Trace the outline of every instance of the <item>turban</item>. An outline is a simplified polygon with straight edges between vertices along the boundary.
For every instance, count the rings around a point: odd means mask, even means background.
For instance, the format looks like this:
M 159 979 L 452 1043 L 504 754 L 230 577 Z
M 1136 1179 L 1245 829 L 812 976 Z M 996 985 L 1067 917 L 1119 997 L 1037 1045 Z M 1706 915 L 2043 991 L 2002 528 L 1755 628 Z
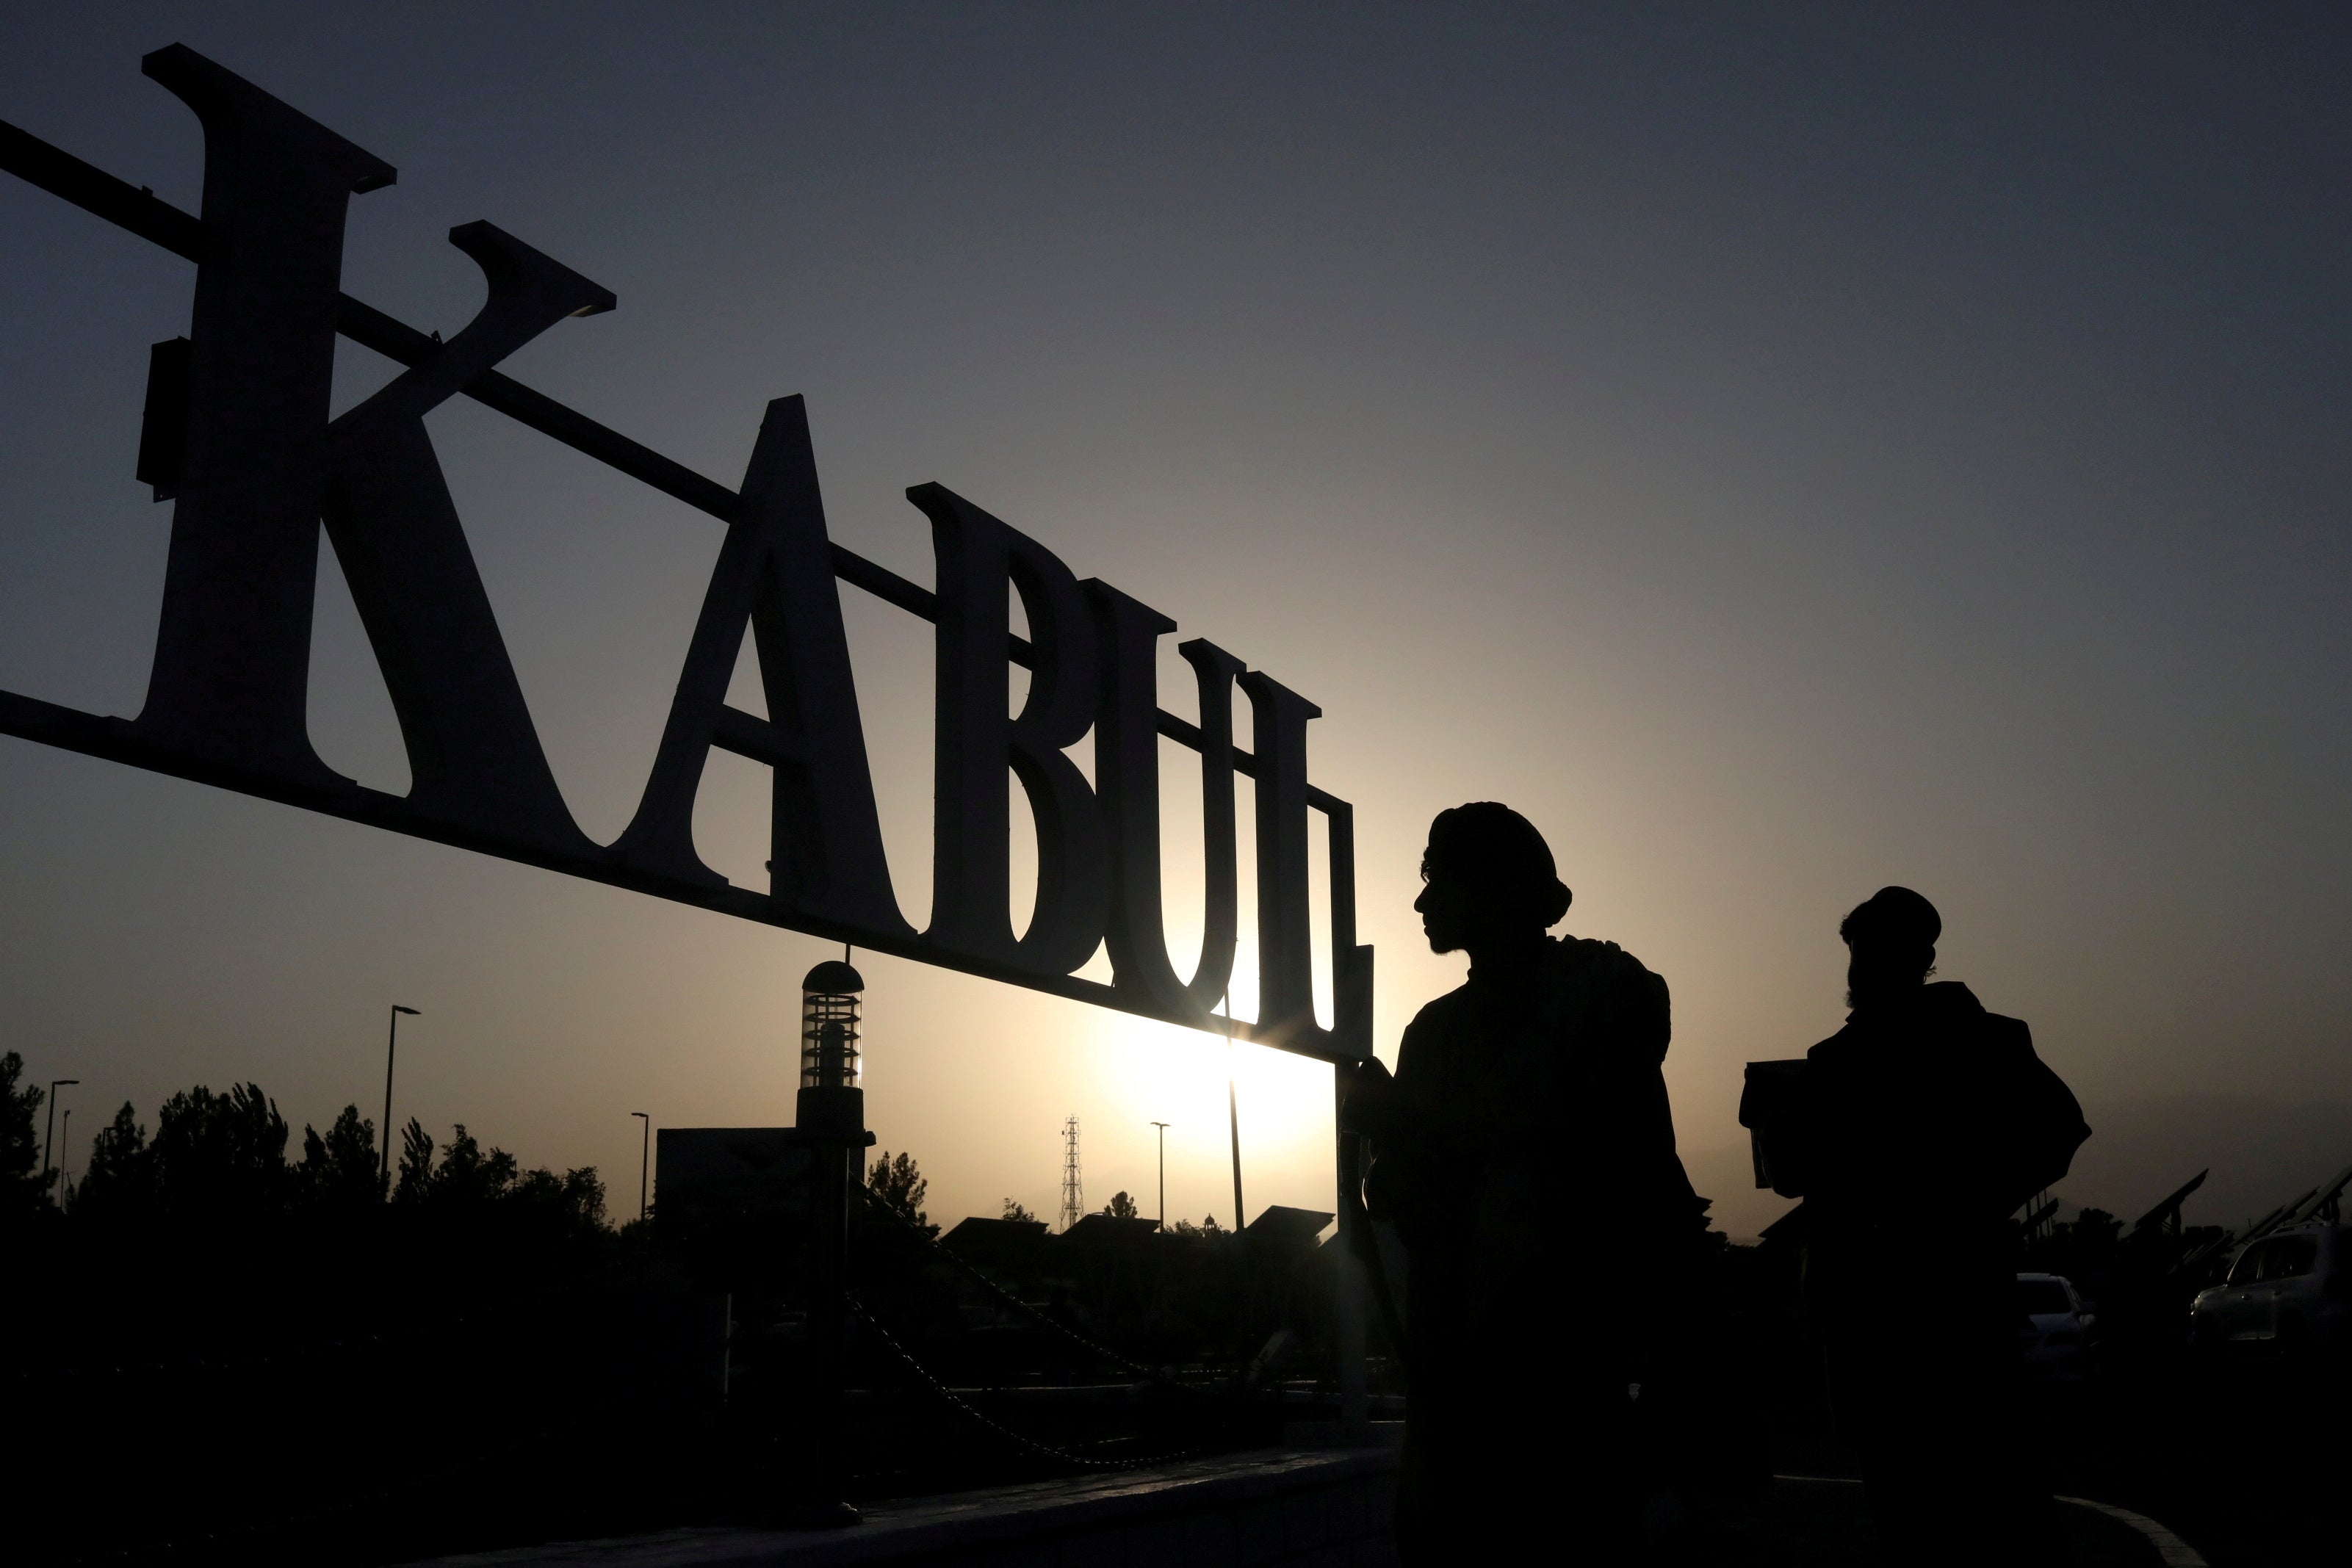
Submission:
M 1909 888 L 1889 885 L 1853 909 L 1840 926 L 1840 936 L 1851 947 L 1886 951 L 1932 949 L 1941 934 L 1941 918 L 1930 901 Z
M 1433 822 L 1423 863 L 1423 875 L 1445 874 L 1481 886 L 1486 895 L 1507 903 L 1548 928 L 1566 914 L 1572 895 L 1557 874 L 1554 858 L 1540 832 L 1521 814 L 1495 801 L 1473 802 L 1442 811 Z

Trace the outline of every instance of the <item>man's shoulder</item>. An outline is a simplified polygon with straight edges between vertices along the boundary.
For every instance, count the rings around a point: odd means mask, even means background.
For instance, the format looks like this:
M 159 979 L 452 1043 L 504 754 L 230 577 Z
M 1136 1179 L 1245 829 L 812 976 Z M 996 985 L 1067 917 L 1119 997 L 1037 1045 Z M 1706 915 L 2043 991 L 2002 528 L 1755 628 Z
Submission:
M 1633 988 L 1643 993 L 1664 990 L 1664 979 L 1613 941 L 1571 936 L 1555 938 L 1552 958 L 1553 974 L 1562 978 L 1577 981 L 1597 992 Z
M 1552 961 L 1556 966 L 1566 968 L 1589 968 L 1613 975 L 1651 974 L 1638 958 L 1614 941 L 1563 935 L 1552 939 Z
M 1455 988 L 1427 1002 L 1417 1011 L 1406 1030 L 1407 1035 L 1443 1028 L 1456 1015 L 1471 1004 L 1470 987 L 1466 981 Z
M 2006 1054 L 2032 1055 L 2031 1029 L 2023 1020 L 1989 1010 L 1966 984 L 1958 982 L 1937 982 L 1923 988 L 1922 999 L 1928 1016 L 1948 1029 Z
M 2030 1028 L 2023 1020 L 1989 1011 L 1964 983 L 1938 982 L 1922 988 L 1916 1002 L 1893 1012 L 1876 1011 L 1851 1015 L 1844 1027 L 1807 1051 L 1809 1060 L 1830 1068 L 1864 1068 L 1894 1051 L 1900 1056 L 1921 1048 L 1952 1053 L 1941 1064 L 1948 1068 L 2027 1061 L 2035 1058 Z
M 1851 1061 L 1861 1048 L 1855 1026 L 1850 1021 L 1831 1036 L 1810 1048 L 1806 1059 L 1815 1063 L 1834 1067 Z
M 1433 1051 L 1441 1057 L 1446 1053 L 1444 1046 L 1434 1043 L 1460 1034 L 1469 1002 L 1469 986 L 1465 983 L 1422 1006 L 1402 1033 L 1394 1074 L 1401 1080 L 1417 1082 L 1426 1070 L 1425 1061 Z
M 2018 1040 L 2031 1041 L 2031 1029 L 2024 1019 L 1987 1010 L 1984 1016 L 1984 1026 L 1989 1031 Z

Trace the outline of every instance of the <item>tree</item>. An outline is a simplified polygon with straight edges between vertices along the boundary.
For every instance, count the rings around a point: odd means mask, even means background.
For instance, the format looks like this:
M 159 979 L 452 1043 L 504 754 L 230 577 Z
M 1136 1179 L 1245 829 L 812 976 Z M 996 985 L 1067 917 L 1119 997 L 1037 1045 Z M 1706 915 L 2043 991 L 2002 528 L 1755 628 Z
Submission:
M 117 1215 L 145 1212 L 152 1207 L 156 1195 L 155 1167 L 145 1128 L 137 1122 L 133 1106 L 126 1100 L 110 1123 L 94 1136 L 89 1165 L 76 1194 L 76 1215 Z
M 182 1213 L 257 1215 L 283 1208 L 289 1175 L 284 1157 L 289 1129 L 272 1101 L 249 1082 L 216 1095 L 201 1084 L 175 1094 L 162 1105 L 151 1153 L 157 1191 L 167 1207 Z
M 412 1117 L 403 1130 L 403 1145 L 393 1197 L 398 1203 L 421 1202 L 427 1195 L 432 1183 L 435 1143 L 415 1117 Z
M 333 1206 L 361 1205 L 379 1201 L 379 1165 L 373 1122 L 361 1117 L 353 1105 L 346 1105 L 323 1138 L 306 1124 L 303 1159 L 297 1174 L 304 1194 L 310 1201 Z
M 462 1123 L 453 1126 L 453 1137 L 430 1177 L 429 1195 L 438 1202 L 482 1205 L 505 1196 L 520 1176 L 519 1162 L 509 1154 L 494 1146 L 485 1154 Z
M 1196 1227 L 1190 1220 L 1179 1219 L 1169 1228 L 1176 1234 L 1186 1237 L 1213 1237 L 1223 1234 L 1212 1214 L 1204 1217 L 1202 1223 Z
M 12 1214 L 28 1211 L 40 1201 L 47 1185 L 44 1173 L 37 1171 L 41 1156 L 35 1127 L 36 1116 L 47 1098 L 46 1090 L 29 1085 L 18 1087 L 24 1066 L 20 1054 L 12 1050 L 0 1057 L 0 1209 Z
M 523 1171 L 515 1156 L 495 1145 L 485 1151 L 463 1123 L 455 1124 L 450 1143 L 439 1148 L 414 1117 L 403 1132 L 404 1147 L 394 1197 L 397 1204 L 417 1207 L 441 1222 L 467 1226 L 495 1215 L 496 1233 L 511 1240 L 523 1236 L 560 1239 L 604 1231 L 605 1189 L 595 1166 L 570 1169 L 560 1176 L 542 1167 Z M 356 1139 L 367 1127 L 348 1109 L 343 1119 L 355 1124 L 350 1134 Z M 331 1154 L 334 1134 L 324 1142 Z
M 929 1224 L 922 1207 L 927 1197 L 928 1184 L 912 1155 L 902 1151 L 894 1157 L 887 1150 L 880 1153 L 867 1177 L 868 1189 L 877 1200 L 928 1235 L 936 1236 L 940 1227 Z
M 1013 1197 L 1007 1197 L 1003 1201 L 1002 1219 L 1029 1223 L 1035 1223 L 1035 1216 L 1031 1210 Z
M 563 1228 L 583 1231 L 602 1230 L 604 1227 L 605 1189 L 595 1166 L 569 1169 L 560 1177 L 546 1168 L 534 1168 L 517 1178 L 506 1195 L 510 1203 L 538 1212 Z
M 2117 1266 L 2123 1249 L 2121 1239 L 2123 1220 L 2098 1208 L 2084 1208 L 2073 1220 L 2058 1222 L 2026 1244 L 2021 1267 L 2064 1275 L 2080 1286 L 2089 1282 L 2095 1289 Z
M 1138 1217 L 1137 1204 L 1126 1191 L 1122 1190 L 1116 1193 L 1102 1212 L 1106 1215 L 1115 1218 L 1130 1219 Z

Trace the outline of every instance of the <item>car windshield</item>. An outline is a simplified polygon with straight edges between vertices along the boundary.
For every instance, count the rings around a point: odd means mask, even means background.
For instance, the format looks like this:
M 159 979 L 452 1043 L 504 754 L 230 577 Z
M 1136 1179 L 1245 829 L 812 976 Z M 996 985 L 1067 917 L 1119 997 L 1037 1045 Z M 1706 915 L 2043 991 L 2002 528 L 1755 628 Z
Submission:
M 2315 1238 L 2303 1237 L 2276 1239 L 2266 1243 L 2267 1252 L 2262 1262 L 2258 1278 L 2266 1281 L 2298 1277 L 2310 1273 L 2315 1262 L 2317 1249 Z
M 2316 1261 L 2317 1247 L 2315 1237 L 2284 1237 L 2261 1241 L 2246 1249 L 2231 1270 L 2229 1281 L 2233 1284 L 2294 1278 L 2309 1273 Z
M 2074 1309 L 2065 1286 L 2056 1280 L 2021 1280 L 2016 1284 L 2019 1307 L 2025 1313 L 2037 1315 L 2069 1312 Z

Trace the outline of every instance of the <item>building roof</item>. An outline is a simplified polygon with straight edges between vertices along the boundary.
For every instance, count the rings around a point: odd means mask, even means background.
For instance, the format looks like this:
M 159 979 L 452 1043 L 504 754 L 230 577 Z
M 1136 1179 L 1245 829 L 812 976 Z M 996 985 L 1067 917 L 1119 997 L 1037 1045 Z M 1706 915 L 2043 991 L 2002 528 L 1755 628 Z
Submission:
M 1270 1242 L 1292 1241 L 1303 1244 L 1311 1242 L 1335 1218 L 1333 1213 L 1306 1210 L 1279 1205 L 1267 1207 L 1246 1228 L 1244 1233 L 1252 1239 Z
M 971 1217 L 961 1221 L 942 1237 L 942 1244 L 968 1255 L 1003 1251 L 1033 1245 L 1044 1236 L 1047 1228 L 1043 1221 L 1009 1219 L 998 1218 Z
M 1063 1233 L 1062 1239 L 1090 1243 L 1135 1239 L 1154 1233 L 1160 1228 L 1157 1220 L 1140 1218 L 1120 1218 L 1102 1213 L 1093 1213 L 1083 1216 L 1068 1231 Z

